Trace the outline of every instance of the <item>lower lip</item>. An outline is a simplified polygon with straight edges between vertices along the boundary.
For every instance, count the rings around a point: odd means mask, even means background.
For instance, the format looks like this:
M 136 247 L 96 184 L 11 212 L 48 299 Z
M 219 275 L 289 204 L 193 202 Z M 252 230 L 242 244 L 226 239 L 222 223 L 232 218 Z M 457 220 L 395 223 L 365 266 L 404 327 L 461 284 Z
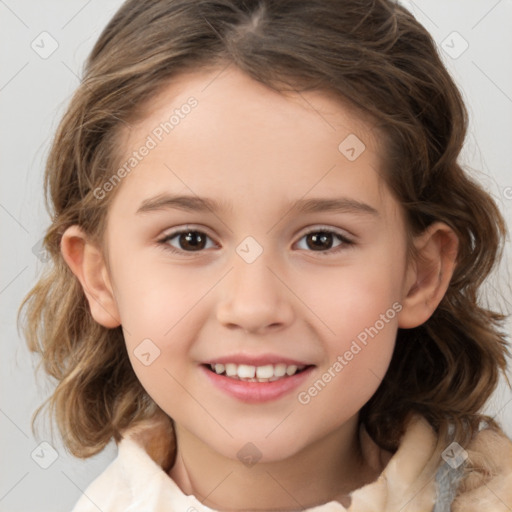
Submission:
M 284 377 L 278 380 L 271 382 L 248 382 L 230 378 L 226 376 L 217 374 L 209 369 L 205 366 L 201 364 L 201 369 L 205 373 L 207 378 L 217 387 L 229 395 L 241 401 L 249 403 L 260 403 L 275 400 L 291 392 L 302 384 L 306 380 L 313 370 L 315 366 L 310 366 L 301 372 L 292 376 Z

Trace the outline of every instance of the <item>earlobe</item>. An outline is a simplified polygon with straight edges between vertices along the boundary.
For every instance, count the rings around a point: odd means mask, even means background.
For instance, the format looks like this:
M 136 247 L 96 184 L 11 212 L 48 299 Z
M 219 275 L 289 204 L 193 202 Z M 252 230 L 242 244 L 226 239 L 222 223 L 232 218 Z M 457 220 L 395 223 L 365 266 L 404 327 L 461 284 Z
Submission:
M 458 250 L 458 239 L 454 231 L 447 225 L 441 222 L 436 222 L 430 226 L 414 240 L 417 256 L 409 266 L 404 284 L 402 304 L 402 309 L 398 317 L 398 327 L 403 328 L 411 328 L 419 326 L 428 320 L 439 304 L 447 291 L 455 268 Z
M 79 226 L 74 225 L 67 228 L 61 239 L 61 253 L 66 263 L 79 281 L 89 304 L 91 313 L 95 321 L 104 327 L 113 328 L 121 324 L 118 310 L 105 261 L 99 248 L 94 244 L 90 242 L 87 236 Z

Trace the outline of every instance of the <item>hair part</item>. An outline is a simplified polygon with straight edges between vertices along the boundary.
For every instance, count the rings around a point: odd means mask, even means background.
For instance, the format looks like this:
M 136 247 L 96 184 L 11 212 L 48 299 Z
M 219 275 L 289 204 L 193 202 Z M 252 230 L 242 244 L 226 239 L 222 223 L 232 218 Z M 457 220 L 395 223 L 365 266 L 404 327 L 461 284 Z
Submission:
M 505 371 L 507 350 L 502 314 L 483 308 L 478 302 L 478 289 L 498 261 L 506 232 L 504 220 L 492 198 L 463 171 L 457 160 L 465 139 L 468 121 L 462 97 L 441 60 L 432 37 L 406 9 L 389 0 L 129 0 L 124 3 L 101 34 L 86 63 L 85 74 L 55 135 L 45 170 L 45 199 L 53 219 L 43 241 L 51 259 L 43 276 L 25 298 L 19 310 L 26 313 L 24 332 L 30 350 L 40 354 L 45 371 L 59 382 L 48 401 L 67 447 L 77 457 L 88 457 L 102 450 L 112 437 L 118 442 L 127 427 L 163 412 L 141 386 L 130 365 L 121 327 L 109 330 L 94 322 L 79 282 L 66 265 L 60 253 L 60 240 L 66 228 L 77 223 L 101 247 L 109 205 L 120 186 L 98 201 L 93 191 L 111 177 L 120 161 L 120 137 L 126 127 L 145 114 L 144 105 L 182 73 L 235 66 L 254 79 L 282 93 L 316 90 L 332 94 L 371 122 L 382 138 L 382 177 L 404 210 L 408 229 L 410 257 L 414 257 L 411 239 L 435 221 L 446 222 L 460 239 L 457 266 L 446 295 L 430 319 L 415 329 L 399 330 L 391 364 L 377 392 L 363 408 L 359 417 L 380 447 L 396 450 L 408 416 L 413 411 L 423 414 L 438 432 L 446 432 L 449 424 L 455 425 L 454 436 L 464 446 L 484 418 L 493 427 L 493 419 L 481 415 L 479 411 L 496 387 L 500 371 Z M 33 423 L 46 402 L 34 413 Z

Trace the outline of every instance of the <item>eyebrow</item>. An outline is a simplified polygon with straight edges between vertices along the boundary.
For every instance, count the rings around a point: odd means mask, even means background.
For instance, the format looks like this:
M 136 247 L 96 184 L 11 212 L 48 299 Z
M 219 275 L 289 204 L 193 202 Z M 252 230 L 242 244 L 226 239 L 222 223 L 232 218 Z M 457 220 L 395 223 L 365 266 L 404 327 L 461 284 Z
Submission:
M 210 198 L 187 195 L 177 195 L 161 194 L 154 197 L 144 200 L 135 213 L 138 214 L 169 209 L 176 209 L 194 212 L 205 212 L 232 211 L 232 206 L 225 202 L 220 203 L 215 200 Z M 294 202 L 289 210 L 298 213 L 333 212 L 344 213 L 367 214 L 379 217 L 379 212 L 375 208 L 363 202 L 348 198 L 322 198 L 302 199 Z

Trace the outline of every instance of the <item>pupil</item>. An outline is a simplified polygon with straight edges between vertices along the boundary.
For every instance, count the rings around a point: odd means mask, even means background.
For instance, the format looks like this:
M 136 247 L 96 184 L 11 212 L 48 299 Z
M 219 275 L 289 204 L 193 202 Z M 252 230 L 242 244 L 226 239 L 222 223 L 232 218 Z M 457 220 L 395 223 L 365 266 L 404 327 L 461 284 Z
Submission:
M 317 248 L 319 247 L 324 250 L 326 249 L 330 249 L 331 244 L 332 240 L 329 239 L 333 236 L 329 233 L 322 232 L 318 233 L 314 233 L 308 236 L 310 237 L 310 238 L 314 243 L 319 242 L 323 245 L 321 246 L 317 245 L 312 246 Z
M 181 235 L 181 242 L 183 247 L 189 247 L 194 249 L 203 248 L 205 240 L 200 233 L 196 232 L 189 232 Z M 193 240 L 196 239 L 196 242 Z

